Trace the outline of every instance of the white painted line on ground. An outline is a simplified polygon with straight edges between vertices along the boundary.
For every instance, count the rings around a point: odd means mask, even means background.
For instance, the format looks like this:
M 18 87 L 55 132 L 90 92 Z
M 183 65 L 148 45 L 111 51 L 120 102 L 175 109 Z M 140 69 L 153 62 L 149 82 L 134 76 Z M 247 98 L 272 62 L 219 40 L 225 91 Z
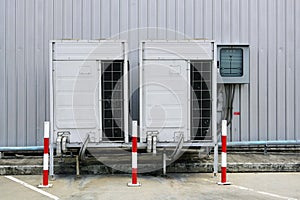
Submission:
M 225 187 L 233 187 L 239 189 L 253 192 L 261 194 L 268 196 L 269 196 L 281 199 L 292 200 L 297 200 L 297 199 L 289 197 L 287 197 L 271 193 L 267 192 L 260 191 L 254 190 L 254 189 L 241 186 L 235 185 L 232 185 L 228 186 Z M 214 183 L 216 182 L 206 179 L 203 180 L 213 183 Z
M 296 200 L 298 199 L 283 196 L 267 192 L 259 191 L 249 188 L 241 186 L 233 185 L 231 186 L 242 190 L 244 190 L 254 192 L 268 196 L 269 196 L 282 199 L 291 200 Z
M 11 176 L 5 176 L 5 178 L 9 179 L 26 187 L 34 191 L 44 195 L 50 198 L 55 200 L 59 200 L 59 197 L 56 196 L 44 191 L 33 186 L 29 184 L 18 179 Z

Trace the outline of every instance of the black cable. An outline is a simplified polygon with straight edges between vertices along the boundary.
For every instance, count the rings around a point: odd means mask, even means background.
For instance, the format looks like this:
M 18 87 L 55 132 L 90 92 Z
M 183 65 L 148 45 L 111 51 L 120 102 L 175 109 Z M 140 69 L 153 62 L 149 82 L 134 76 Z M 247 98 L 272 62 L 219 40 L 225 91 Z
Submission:
M 225 102 L 225 105 L 222 107 L 226 109 L 222 109 L 221 118 L 227 120 L 227 126 L 231 125 L 233 116 L 232 109 L 233 111 L 233 104 L 235 93 L 236 86 L 232 84 L 225 84 L 224 87 L 224 91 L 226 100 L 222 102 Z M 217 133 L 219 133 L 221 132 L 222 124 L 221 122 L 217 124 Z M 210 153 L 213 148 L 209 148 L 208 154 L 210 154 Z M 219 89 L 219 92 L 222 92 L 222 89 Z M 220 135 L 217 134 L 218 139 Z M 224 114 L 223 116 L 223 112 L 224 110 Z M 225 115 L 225 119 L 224 117 Z
M 228 120 L 227 126 L 228 126 L 232 123 L 233 115 L 233 104 L 235 92 L 235 85 L 231 85 L 231 89 L 230 102 L 230 109 L 229 114 L 230 112 L 230 118 Z

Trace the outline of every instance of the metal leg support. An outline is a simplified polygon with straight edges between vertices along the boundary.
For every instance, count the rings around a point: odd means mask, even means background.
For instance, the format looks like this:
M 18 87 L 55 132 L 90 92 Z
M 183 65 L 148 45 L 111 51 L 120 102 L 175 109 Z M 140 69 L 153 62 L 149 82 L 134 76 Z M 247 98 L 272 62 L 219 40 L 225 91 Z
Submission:
M 166 166 L 167 166 L 166 162 L 167 158 L 165 150 L 163 152 L 163 174 L 165 177 L 166 173 Z
M 80 156 L 76 155 L 76 178 L 79 178 L 80 177 L 80 173 L 79 162 L 79 157 Z
M 264 149 L 264 155 L 267 155 L 268 153 L 268 146 L 269 145 L 265 144 Z
M 50 167 L 49 165 L 50 169 L 49 170 L 50 180 L 55 180 L 54 171 L 54 155 L 53 140 L 53 134 L 51 130 L 50 133 L 50 150 L 49 154 L 50 152 L 49 158 L 50 156 Z
M 213 176 L 216 177 L 218 172 L 218 144 L 215 144 L 214 149 L 214 169 Z

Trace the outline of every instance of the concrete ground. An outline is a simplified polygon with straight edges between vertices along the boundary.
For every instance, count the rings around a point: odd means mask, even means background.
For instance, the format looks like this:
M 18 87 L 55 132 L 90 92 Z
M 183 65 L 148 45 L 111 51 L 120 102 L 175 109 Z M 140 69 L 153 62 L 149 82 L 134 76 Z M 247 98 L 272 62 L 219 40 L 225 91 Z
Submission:
M 257 172 L 300 172 L 300 154 L 298 150 L 297 152 L 285 153 L 269 153 L 265 155 L 261 152 L 257 153 L 237 152 L 228 152 L 227 167 L 228 172 L 246 172 L 250 173 Z M 122 172 L 126 172 L 130 173 L 131 169 L 131 152 L 127 155 L 105 154 L 95 157 L 90 157 L 80 164 L 80 173 L 84 175 L 93 174 L 91 175 L 114 174 Z M 0 175 L 38 175 L 42 173 L 43 165 L 43 161 L 42 156 L 27 156 L 17 155 L 19 156 L 3 157 L 0 161 Z M 209 173 L 213 171 L 213 158 L 212 156 L 200 159 L 197 152 L 193 153 L 187 154 L 168 166 L 167 171 L 169 173 Z M 76 167 L 75 157 L 62 158 L 64 159 L 57 158 L 55 159 L 54 170 L 54 174 L 72 175 L 76 174 Z M 149 171 L 159 170 L 161 174 L 162 165 L 161 155 L 157 155 L 155 160 L 151 160 L 147 163 L 143 162 L 143 156 L 139 155 L 138 162 L 139 168 L 139 172 L 146 172 L 145 168 Z M 221 156 L 219 156 L 219 166 L 221 162 Z M 151 153 L 150 158 L 152 159 L 153 155 Z
M 130 175 L 125 174 L 111 175 L 85 175 L 78 179 L 73 176 L 58 176 L 55 181 L 50 182 L 54 184 L 52 188 L 46 188 L 42 189 L 50 194 L 41 194 L 39 190 L 35 191 L 23 185 L 27 183 L 34 186 L 38 185 L 41 181 L 41 176 L 33 175 L 24 175 L 12 176 L 26 183 L 19 183 L 9 179 L 12 177 L 0 176 L 0 199 L 28 199 L 32 200 L 49 199 L 57 197 L 61 199 L 81 199 L 85 200 L 98 199 L 164 199 L 258 199 L 300 199 L 300 191 L 299 187 L 300 181 L 300 173 L 240 173 L 228 174 L 228 179 L 233 184 L 229 186 L 219 186 L 215 183 L 218 182 L 219 178 L 213 178 L 211 173 L 187 173 L 177 174 L 171 173 L 166 177 L 144 176 L 140 175 L 139 180 L 143 185 L 138 188 L 130 188 L 125 185 L 130 181 Z

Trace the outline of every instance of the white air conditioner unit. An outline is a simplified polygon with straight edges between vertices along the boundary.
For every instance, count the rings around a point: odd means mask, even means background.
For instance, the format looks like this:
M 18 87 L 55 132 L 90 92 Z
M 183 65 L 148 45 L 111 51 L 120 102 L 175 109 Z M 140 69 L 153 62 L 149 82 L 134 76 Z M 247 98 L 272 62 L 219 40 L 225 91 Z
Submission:
M 129 122 L 128 99 L 128 78 L 127 73 L 128 69 L 127 56 L 127 44 L 125 41 L 111 40 L 81 41 L 73 40 L 58 40 L 50 42 L 50 66 L 51 70 L 50 75 L 51 84 L 50 88 L 51 98 L 51 124 L 54 137 L 53 142 L 58 141 L 57 144 L 60 145 L 60 141 L 64 142 L 68 141 L 68 147 L 80 147 L 88 136 L 89 138 L 89 143 L 95 144 L 106 141 L 121 142 L 128 143 L 128 126 Z
M 50 115 L 51 128 L 50 165 L 50 174 L 53 174 L 53 149 L 56 148 L 57 156 L 67 152 L 71 148 L 81 148 L 78 155 L 82 158 L 87 147 L 108 148 L 131 148 L 130 136 L 129 103 L 127 45 L 126 41 L 112 40 L 97 40 L 93 41 L 73 40 L 58 40 L 50 42 Z M 174 152 L 167 158 L 173 160 L 180 155 L 182 148 L 207 146 L 205 147 L 214 147 L 215 156 L 214 173 L 217 169 L 217 162 L 216 105 L 217 75 L 216 46 L 213 41 L 203 40 L 178 40 L 174 41 L 142 41 L 139 51 L 140 114 L 138 135 L 139 139 L 139 149 L 146 149 L 156 155 L 157 148 L 171 148 Z M 167 157 L 165 152 L 164 160 L 166 164 Z
M 205 141 L 209 142 L 216 138 L 216 92 L 217 78 L 216 74 L 217 70 L 216 61 L 216 47 L 213 41 L 203 40 L 196 40 L 156 41 L 153 40 L 141 42 L 140 51 L 140 131 L 141 142 L 146 142 L 148 135 L 155 133 L 157 136 L 157 142 L 162 146 L 174 143 L 175 145 L 182 134 L 185 143 L 189 143 L 192 145 L 199 145 Z

